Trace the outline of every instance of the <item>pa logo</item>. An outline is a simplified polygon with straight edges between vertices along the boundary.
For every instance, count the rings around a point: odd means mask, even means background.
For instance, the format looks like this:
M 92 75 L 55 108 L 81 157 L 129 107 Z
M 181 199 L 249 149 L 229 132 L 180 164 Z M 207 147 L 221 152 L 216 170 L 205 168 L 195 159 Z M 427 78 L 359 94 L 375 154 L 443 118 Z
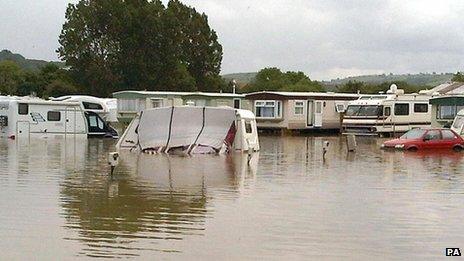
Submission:
M 459 248 L 446 248 L 446 256 L 461 256 L 461 252 Z

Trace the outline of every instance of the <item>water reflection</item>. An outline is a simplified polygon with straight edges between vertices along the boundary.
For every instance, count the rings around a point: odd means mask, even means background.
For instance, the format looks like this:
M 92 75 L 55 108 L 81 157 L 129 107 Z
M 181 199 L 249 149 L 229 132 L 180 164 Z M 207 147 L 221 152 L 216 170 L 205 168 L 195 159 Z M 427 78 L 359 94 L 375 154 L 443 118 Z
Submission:
M 111 140 L 40 140 L 22 141 L 0 140 L 0 247 L 3 259 L 67 259 L 74 257 L 135 257 L 139 259 L 181 259 L 318 259 L 325 257 L 332 259 L 410 259 L 442 257 L 444 247 L 459 246 L 464 240 L 462 224 L 464 193 L 464 153 L 448 152 L 404 152 L 379 150 L 382 139 L 358 139 L 358 150 L 354 153 L 347 153 L 344 137 L 290 137 L 260 136 L 261 151 L 248 166 L 246 155 L 237 154 L 226 156 L 199 155 L 188 157 L 122 153 L 119 165 L 111 179 L 106 159 L 109 151 L 113 151 L 115 142 Z M 322 143 L 326 140 L 330 142 L 326 160 L 322 159 Z
M 209 205 L 217 193 L 221 195 L 221 199 L 237 197 L 245 179 L 253 178 L 259 155 L 255 154 L 249 166 L 246 161 L 246 156 L 239 154 L 221 156 L 201 155 L 189 157 L 138 154 L 124 151 L 121 155 L 120 163 L 113 177 L 95 176 L 90 178 L 86 175 L 76 174 L 67 176 L 61 186 L 61 198 L 67 228 L 79 231 L 79 237 L 67 239 L 83 242 L 87 245 L 80 254 L 90 256 L 107 257 L 135 255 L 141 250 L 152 250 L 170 252 L 176 252 L 175 248 L 157 246 L 157 241 L 163 242 L 164 246 L 168 240 L 181 240 L 186 237 L 204 235 L 205 219 L 214 216 L 214 210 Z

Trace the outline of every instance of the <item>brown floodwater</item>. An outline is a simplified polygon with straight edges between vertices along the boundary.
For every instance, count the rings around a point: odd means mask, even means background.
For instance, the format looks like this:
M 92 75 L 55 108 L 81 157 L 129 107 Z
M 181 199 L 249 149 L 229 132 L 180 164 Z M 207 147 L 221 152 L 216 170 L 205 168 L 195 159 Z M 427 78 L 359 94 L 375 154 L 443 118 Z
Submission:
M 61 260 L 73 258 L 108 257 L 146 259 L 268 259 L 434 259 L 444 257 L 446 247 L 464 247 L 464 229 L 462 222 L 464 215 L 464 153 L 448 152 L 410 153 L 383 151 L 378 148 L 383 140 L 371 138 L 358 139 L 358 152 L 348 154 L 343 137 L 296 137 L 260 136 L 261 152 L 254 155 L 248 165 L 246 155 L 239 154 L 215 156 L 197 155 L 191 157 L 152 155 L 139 155 L 131 152 L 121 154 L 120 163 L 111 178 L 107 161 L 107 153 L 114 150 L 115 141 L 94 139 L 66 142 L 62 140 L 0 141 L 0 248 L 2 259 L 42 259 Z M 330 143 L 326 159 L 322 159 L 322 142 L 327 139 Z

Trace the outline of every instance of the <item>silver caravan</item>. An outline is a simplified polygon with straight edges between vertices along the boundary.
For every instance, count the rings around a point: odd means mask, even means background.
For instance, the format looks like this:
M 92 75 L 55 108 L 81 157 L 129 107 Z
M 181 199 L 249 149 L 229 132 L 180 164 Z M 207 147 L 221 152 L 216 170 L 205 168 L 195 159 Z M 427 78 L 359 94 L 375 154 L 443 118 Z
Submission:
M 356 100 L 349 103 L 345 114 L 343 118 L 342 126 L 344 134 L 371 135 L 387 135 L 397 133 L 405 132 L 413 128 L 422 127 L 429 127 L 431 123 L 431 107 L 429 104 L 430 95 L 420 94 L 404 94 L 403 90 L 398 90 L 393 84 L 387 94 L 381 95 L 365 95 Z
M 84 112 L 81 108 L 79 103 L 75 102 L 68 102 L 48 101 L 36 98 L 26 98 L 8 97 L 10 98 L 0 99 L 0 136 L 15 139 L 35 137 L 45 138 L 58 137 L 85 137 L 89 136 L 112 137 L 117 137 L 117 132 L 106 124 L 96 113 L 88 112 Z
M 186 154 L 221 153 L 234 150 L 247 151 L 259 151 L 259 143 L 255 118 L 251 111 L 229 108 L 231 107 L 204 107 L 182 106 L 174 106 L 158 108 L 148 109 L 141 112 L 134 118 L 116 145 L 116 149 L 129 149 L 147 153 L 173 153 L 180 152 Z

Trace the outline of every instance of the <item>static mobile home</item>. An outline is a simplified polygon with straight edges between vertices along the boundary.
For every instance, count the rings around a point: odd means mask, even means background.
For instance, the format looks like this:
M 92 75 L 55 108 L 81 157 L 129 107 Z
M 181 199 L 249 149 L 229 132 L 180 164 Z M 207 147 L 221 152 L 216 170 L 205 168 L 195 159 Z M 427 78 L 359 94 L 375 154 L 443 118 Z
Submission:
M 341 115 L 344 112 L 349 101 L 357 99 L 360 96 L 356 94 L 332 93 L 300 92 L 280 92 L 262 91 L 248 94 L 244 97 L 251 102 L 252 110 L 256 116 L 258 128 L 263 129 L 285 129 L 294 130 L 317 129 L 339 129 L 341 126 Z
M 434 97 L 430 99 L 431 109 L 431 123 L 433 127 L 450 127 L 454 119 L 460 110 L 464 108 L 464 95 L 448 95 L 442 96 Z
M 394 84 L 386 94 L 376 95 L 363 95 L 357 100 L 350 102 L 344 115 L 342 127 L 344 133 L 350 133 L 360 135 L 381 135 L 407 131 L 413 128 L 430 126 L 431 109 L 429 103 L 430 95 L 422 94 L 404 94 L 403 90 L 398 90 Z
M 209 106 L 213 107 L 226 106 L 232 107 L 237 109 L 246 108 L 246 102 L 244 101 L 244 95 L 239 94 L 225 93 L 192 92 L 175 92 L 153 91 L 122 91 L 113 93 L 113 97 L 117 99 L 118 113 L 118 120 L 127 124 L 137 115 L 137 113 L 146 109 L 164 107 L 187 105 L 192 106 Z

